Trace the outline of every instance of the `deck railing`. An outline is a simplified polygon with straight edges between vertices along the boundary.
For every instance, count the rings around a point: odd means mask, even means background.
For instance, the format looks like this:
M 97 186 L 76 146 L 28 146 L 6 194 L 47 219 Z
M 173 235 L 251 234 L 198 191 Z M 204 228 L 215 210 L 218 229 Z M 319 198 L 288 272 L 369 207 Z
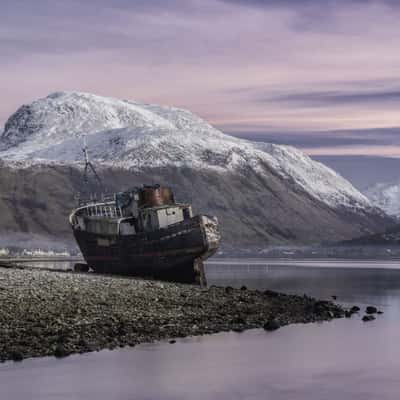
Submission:
M 123 217 L 123 213 L 121 208 L 115 206 L 115 203 L 94 203 L 86 206 L 85 209 L 86 214 L 91 217 L 93 216 L 100 217 L 117 218 L 121 218 Z

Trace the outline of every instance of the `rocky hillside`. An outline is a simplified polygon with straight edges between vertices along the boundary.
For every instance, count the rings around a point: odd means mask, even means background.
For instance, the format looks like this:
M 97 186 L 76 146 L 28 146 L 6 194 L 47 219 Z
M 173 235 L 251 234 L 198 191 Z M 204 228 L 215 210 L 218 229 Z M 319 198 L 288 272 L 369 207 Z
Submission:
M 64 241 L 72 240 L 66 218 L 74 202 L 74 194 L 81 189 L 82 152 L 83 142 L 87 144 L 92 159 L 109 190 L 119 190 L 143 183 L 161 182 L 173 186 L 178 199 L 192 201 L 196 211 L 214 214 L 220 218 L 225 246 L 240 246 L 291 243 L 305 243 L 348 239 L 383 229 L 391 224 L 391 219 L 370 204 L 369 200 L 338 174 L 291 147 L 254 143 L 223 134 L 198 117 L 186 110 L 101 97 L 84 93 L 60 92 L 23 106 L 10 117 L 0 137 L 0 234 L 4 244 L 10 237 L 43 238 Z
M 384 246 L 388 248 L 392 248 L 394 245 L 394 250 L 390 249 L 390 253 L 398 258 L 399 247 L 400 241 L 400 225 L 398 224 L 391 227 L 383 232 L 367 235 L 362 236 L 358 238 L 353 239 L 341 242 L 340 245 L 355 246 Z

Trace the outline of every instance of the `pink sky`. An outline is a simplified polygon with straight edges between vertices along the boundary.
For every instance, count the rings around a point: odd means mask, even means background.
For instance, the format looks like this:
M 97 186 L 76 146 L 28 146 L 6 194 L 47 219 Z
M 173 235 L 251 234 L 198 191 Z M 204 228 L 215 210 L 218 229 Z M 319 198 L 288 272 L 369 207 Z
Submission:
M 244 1 L 191 0 L 108 1 L 5 0 L 0 18 L 0 89 L 3 96 L 0 105 L 0 126 L 22 104 L 59 90 L 77 90 L 146 102 L 162 103 L 188 108 L 227 132 L 244 136 L 256 133 L 268 139 L 270 134 L 280 135 L 283 143 L 287 133 L 307 139 L 318 137 L 311 147 L 306 142 L 298 144 L 312 154 L 353 154 L 400 155 L 400 129 L 381 141 L 377 130 L 374 143 L 364 141 L 364 129 L 400 127 L 400 51 L 400 5 L 390 1 L 328 0 L 322 7 L 319 1 Z M 334 137 L 344 141 L 330 146 L 323 139 Z M 346 144 L 350 134 L 352 145 Z

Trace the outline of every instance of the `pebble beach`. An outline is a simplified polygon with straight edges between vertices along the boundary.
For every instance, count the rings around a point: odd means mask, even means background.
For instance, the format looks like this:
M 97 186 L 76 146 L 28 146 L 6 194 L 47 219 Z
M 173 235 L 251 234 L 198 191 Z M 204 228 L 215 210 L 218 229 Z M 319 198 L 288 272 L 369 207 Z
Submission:
M 25 358 L 49 356 L 63 357 L 73 353 L 82 353 L 135 345 L 140 343 L 167 340 L 174 342 L 174 338 L 208 334 L 226 331 L 241 331 L 254 328 L 263 328 L 268 331 L 277 330 L 280 326 L 296 323 L 307 323 L 344 317 L 345 309 L 330 301 L 322 301 L 306 296 L 287 295 L 271 291 L 250 290 L 245 287 L 239 288 L 213 286 L 205 288 L 192 285 L 177 284 L 126 277 L 44 270 L 26 267 L 19 267 L 3 265 L 0 270 L 0 361 L 21 360 Z

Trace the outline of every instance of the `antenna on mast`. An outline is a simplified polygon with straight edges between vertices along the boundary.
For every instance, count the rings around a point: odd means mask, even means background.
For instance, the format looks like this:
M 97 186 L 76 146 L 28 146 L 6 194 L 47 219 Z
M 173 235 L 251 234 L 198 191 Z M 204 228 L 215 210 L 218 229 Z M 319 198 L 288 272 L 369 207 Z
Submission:
M 83 150 L 85 161 L 85 165 L 89 165 L 90 164 L 88 152 L 87 147 L 86 139 L 84 139 L 84 145 Z

